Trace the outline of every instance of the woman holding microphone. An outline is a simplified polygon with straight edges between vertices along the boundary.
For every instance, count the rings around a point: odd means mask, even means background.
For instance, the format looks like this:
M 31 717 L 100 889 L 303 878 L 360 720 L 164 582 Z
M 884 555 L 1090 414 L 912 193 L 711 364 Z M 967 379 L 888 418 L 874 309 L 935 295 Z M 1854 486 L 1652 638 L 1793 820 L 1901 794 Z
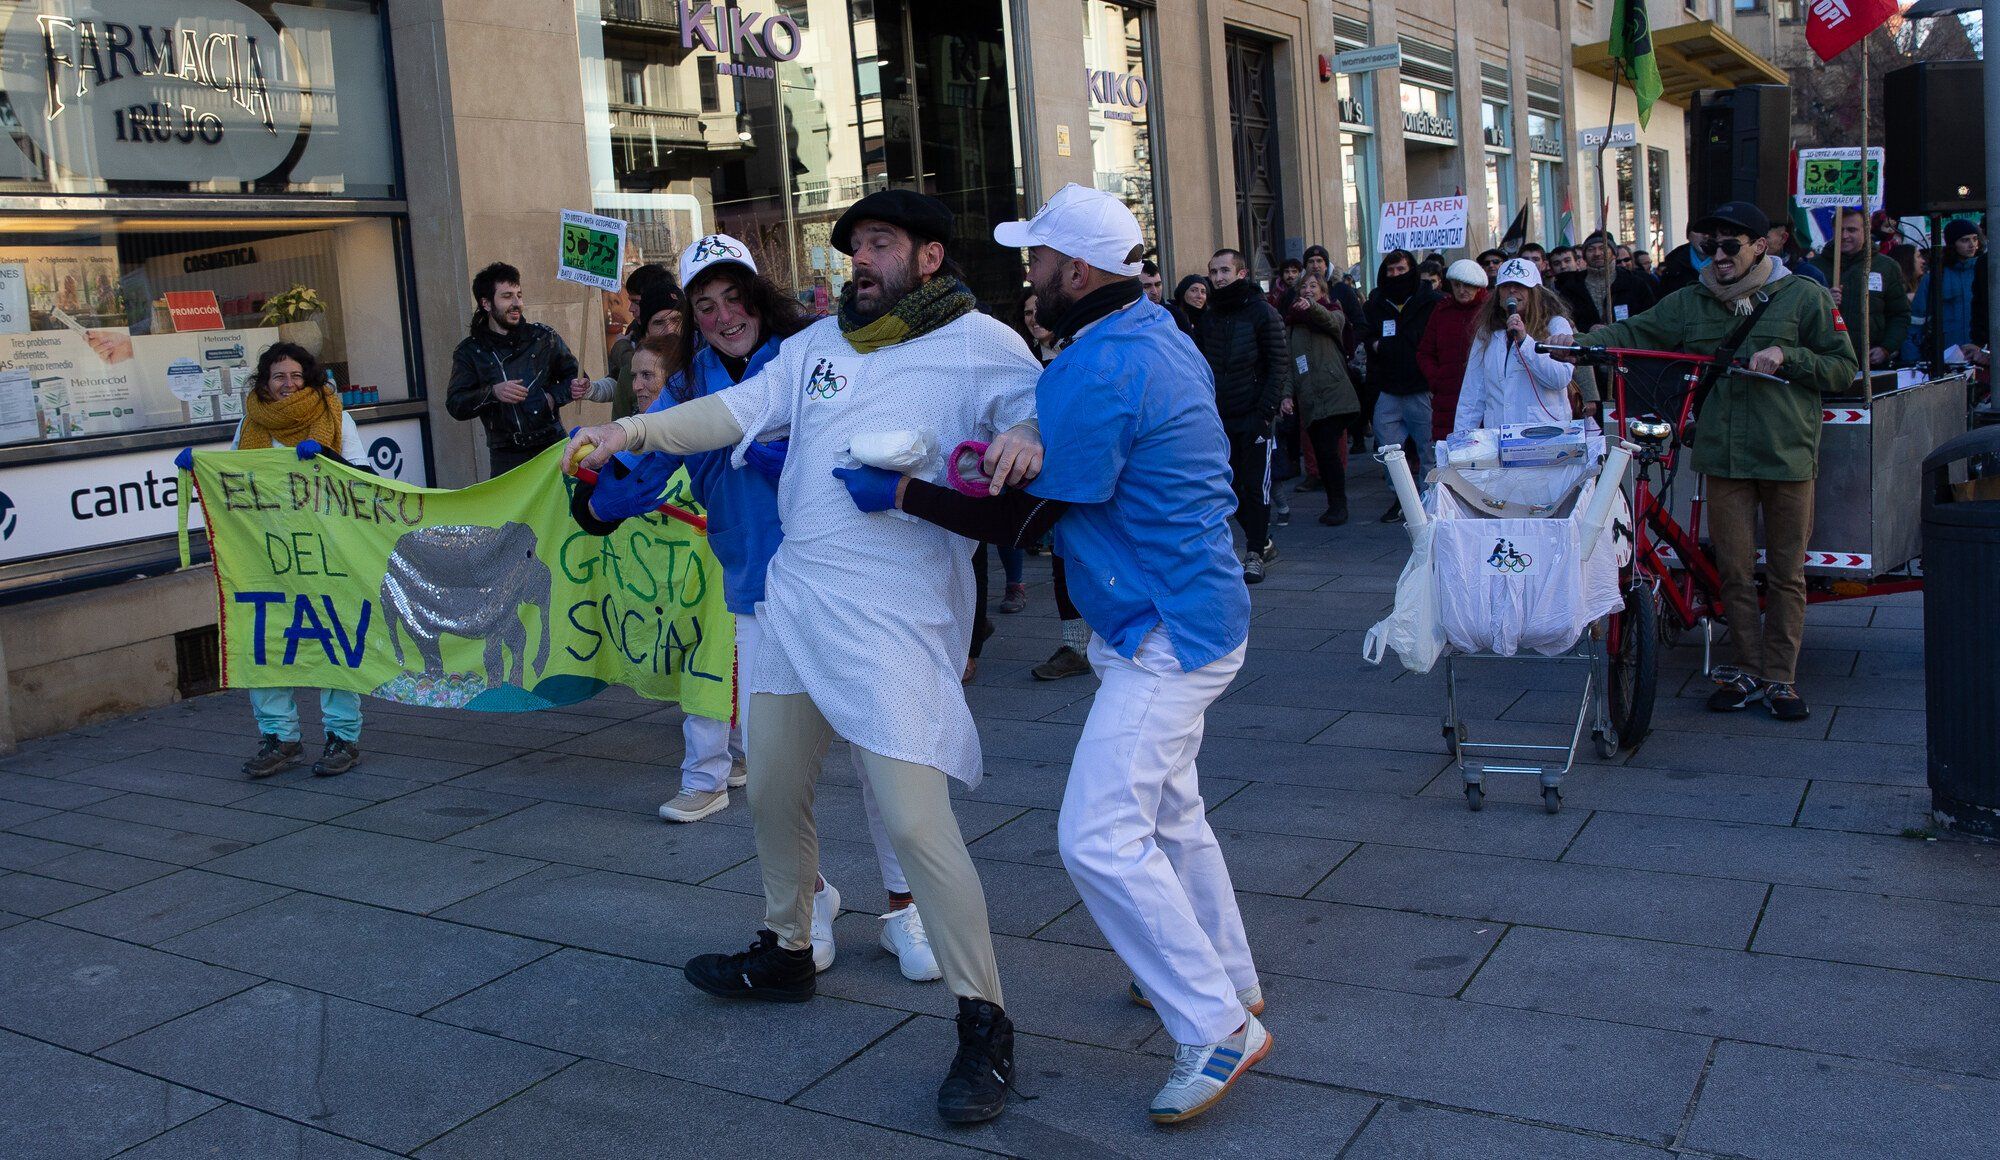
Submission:
M 1454 433 L 1521 423 L 1565 423 L 1574 418 L 1570 390 L 1575 368 L 1536 349 L 1552 336 L 1574 334 L 1560 297 L 1544 288 L 1537 267 L 1517 257 L 1502 264 L 1496 276 L 1497 287 L 1478 318 L 1453 426 Z

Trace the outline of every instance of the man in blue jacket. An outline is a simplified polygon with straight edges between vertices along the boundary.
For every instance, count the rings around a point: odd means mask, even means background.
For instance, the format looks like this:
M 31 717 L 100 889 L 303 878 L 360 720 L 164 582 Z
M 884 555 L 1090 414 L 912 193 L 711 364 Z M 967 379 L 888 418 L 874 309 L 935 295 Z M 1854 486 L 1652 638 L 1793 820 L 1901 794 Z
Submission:
M 1101 681 L 1075 755 L 1058 823 L 1060 853 L 1092 917 L 1134 974 L 1131 998 L 1157 1011 L 1177 1046 L 1174 1068 L 1149 1108 L 1153 1120 L 1171 1124 L 1201 1114 L 1270 1049 L 1272 1039 L 1257 1018 L 1264 1002 L 1226 865 L 1207 819 L 1195 767 L 1206 709 L 1227 687 L 1243 661 L 1248 634 L 1249 595 L 1232 550 L 1229 442 L 1214 403 L 1207 363 L 1162 307 L 1143 299 L 1137 279 L 1144 247 L 1136 218 L 1109 194 L 1072 184 L 1055 194 L 1030 221 L 1005 223 L 994 231 L 999 244 L 1028 249 L 1039 314 L 1057 335 L 1061 352 L 1038 379 L 1035 402 L 1049 458 L 1029 488 L 983 499 L 871 467 L 837 469 L 864 512 L 896 508 L 971 538 L 1008 546 L 1029 543 L 1052 527 L 1074 603 L 1093 631 L 1088 653 Z

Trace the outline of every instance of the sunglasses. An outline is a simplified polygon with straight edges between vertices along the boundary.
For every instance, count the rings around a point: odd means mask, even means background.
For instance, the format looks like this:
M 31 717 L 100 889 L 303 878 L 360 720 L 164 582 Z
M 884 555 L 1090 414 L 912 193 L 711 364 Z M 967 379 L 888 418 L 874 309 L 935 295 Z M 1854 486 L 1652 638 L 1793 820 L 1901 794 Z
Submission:
M 1719 250 L 1723 255 L 1733 258 L 1749 246 L 1748 242 L 1733 237 L 1716 240 L 1703 241 L 1696 246 L 1697 251 L 1705 257 L 1713 257 Z

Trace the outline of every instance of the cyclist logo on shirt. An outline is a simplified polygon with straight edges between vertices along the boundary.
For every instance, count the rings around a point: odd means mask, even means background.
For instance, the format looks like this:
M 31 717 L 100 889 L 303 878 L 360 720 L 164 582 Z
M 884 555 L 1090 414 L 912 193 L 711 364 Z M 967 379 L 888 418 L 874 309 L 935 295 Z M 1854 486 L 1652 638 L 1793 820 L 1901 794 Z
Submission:
M 743 251 L 722 235 L 710 235 L 700 239 L 696 244 L 693 259 L 697 261 L 707 258 L 728 258 L 739 259 L 744 256 Z
M 805 389 L 806 395 L 824 400 L 830 400 L 848 385 L 847 377 L 836 373 L 831 360 L 822 357 L 817 362 L 808 379 Z
M 1532 564 L 1532 557 L 1517 550 L 1511 540 L 1501 539 L 1496 542 L 1487 564 L 1498 571 L 1518 573 L 1526 571 Z

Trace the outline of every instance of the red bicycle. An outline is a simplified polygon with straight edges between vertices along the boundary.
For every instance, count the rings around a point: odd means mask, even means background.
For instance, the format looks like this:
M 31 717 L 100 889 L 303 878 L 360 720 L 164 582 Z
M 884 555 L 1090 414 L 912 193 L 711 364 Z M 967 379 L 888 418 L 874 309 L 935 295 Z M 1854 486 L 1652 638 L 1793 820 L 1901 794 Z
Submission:
M 1660 645 L 1677 644 L 1682 635 L 1700 628 L 1704 634 L 1704 672 L 1709 669 L 1712 623 L 1727 619 L 1720 576 L 1711 550 L 1700 541 L 1704 495 L 1697 476 L 1684 525 L 1670 510 L 1669 497 L 1685 447 L 1700 380 L 1717 361 L 1713 356 L 1632 348 L 1542 347 L 1553 353 L 1573 354 L 1579 364 L 1609 368 L 1612 377 L 1611 410 L 1603 419 L 1607 432 L 1621 432 L 1633 447 L 1634 475 L 1630 493 L 1632 527 L 1616 526 L 1613 534 L 1630 540 L 1631 557 L 1621 570 L 1622 611 L 1607 618 L 1607 712 L 1616 735 L 1595 737 L 1600 756 L 1611 758 L 1619 748 L 1635 748 L 1648 733 L 1655 703 Z M 1870 584 L 1844 583 L 1808 592 L 1812 603 L 1921 588 L 1921 579 Z M 1721 368 L 1719 374 L 1789 385 L 1785 379 L 1757 372 L 1738 359 Z

